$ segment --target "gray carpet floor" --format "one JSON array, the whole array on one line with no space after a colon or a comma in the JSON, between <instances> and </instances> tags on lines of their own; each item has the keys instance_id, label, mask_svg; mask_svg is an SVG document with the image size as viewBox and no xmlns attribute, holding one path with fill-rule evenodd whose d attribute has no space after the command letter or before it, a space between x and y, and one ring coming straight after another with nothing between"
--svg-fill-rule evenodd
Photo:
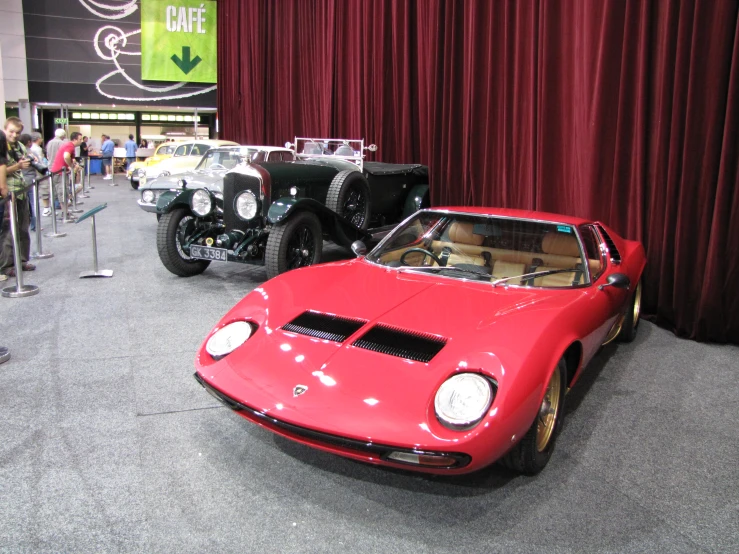
<instances>
[{"instance_id":1,"label":"gray carpet floor","mask_svg":"<svg viewBox=\"0 0 739 554\"><path fill-rule=\"evenodd\" d=\"M44 247L56 256L36 262L39 268L25 279L40 288L39 295L21 299L0 298L0 344L11 347L12 359L0 367L0 552L107 552L392 553L739 552L739 428L737 416L739 348L681 341L666 331L643 321L635 343L605 347L567 399L567 419L550 466L536 478L520 477L496 467L466 478L433 478L373 467L310 449L278 437L247 422L214 401L192 378L194 353L211 327L231 306L266 278L263 268L221 264L191 279L177 278L162 267L155 248L156 218L136 206L137 193L122 179L116 188L97 177L86 209L106 201L109 207L97 216L100 268L115 270L113 279L81 280L78 274L92 268L90 223L63 225L68 237L45 240ZM330 248L329 257L343 254Z\"/></svg>"}]
</instances>

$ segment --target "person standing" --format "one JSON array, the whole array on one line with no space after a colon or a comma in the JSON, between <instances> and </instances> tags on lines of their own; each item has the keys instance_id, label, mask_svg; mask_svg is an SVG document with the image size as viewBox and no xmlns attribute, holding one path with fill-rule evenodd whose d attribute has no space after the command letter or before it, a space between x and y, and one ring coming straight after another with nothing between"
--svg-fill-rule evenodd
<instances>
[{"instance_id":1,"label":"person standing","mask_svg":"<svg viewBox=\"0 0 739 554\"><path fill-rule=\"evenodd\" d=\"M23 122L17 117L10 117L5 121L4 132L0 137L0 163L3 167L3 175L0 179L5 180L6 194L6 207L0 232L0 272L10 277L15 276L14 257L14 242L10 218L11 214L7 204L12 201L9 197L11 192L15 194L15 205L18 240L23 271L32 271L37 268L28 261L30 256L30 214L28 198L25 191L25 183L22 171L30 166L30 161L22 144L18 141L23 129Z\"/></svg>"},{"instance_id":2,"label":"person standing","mask_svg":"<svg viewBox=\"0 0 739 554\"><path fill-rule=\"evenodd\" d=\"M55 130L55 138L51 140L47 143L46 150L47 158L51 164L54 160L57 152L59 148L64 141L66 137L66 132L63 128L59 128Z\"/></svg>"},{"instance_id":3,"label":"person standing","mask_svg":"<svg viewBox=\"0 0 739 554\"><path fill-rule=\"evenodd\" d=\"M103 134L101 137L102 141L101 149L102 163L103 170L105 174L103 178L107 180L112 179L112 164L115 145L108 135Z\"/></svg>"},{"instance_id":4,"label":"person standing","mask_svg":"<svg viewBox=\"0 0 739 554\"><path fill-rule=\"evenodd\" d=\"M30 150L42 164L48 167L49 163L43 149L43 138L41 134L37 132L33 132L31 135L32 144L31 145ZM51 214L49 203L49 179L47 179L38 185L38 190L43 208L42 214L46 216Z\"/></svg>"},{"instance_id":5,"label":"person standing","mask_svg":"<svg viewBox=\"0 0 739 554\"><path fill-rule=\"evenodd\" d=\"M125 144L126 156L126 169L128 169L129 165L136 161L136 153L137 147L136 142L132 139L134 138L132 134L129 133L128 140Z\"/></svg>"},{"instance_id":6,"label":"person standing","mask_svg":"<svg viewBox=\"0 0 739 554\"><path fill-rule=\"evenodd\" d=\"M75 159L75 150L82 141L82 135L78 132L73 132L70 136L70 141L64 143L59 149L51 167L52 173L59 173L65 169L69 170L70 179L72 179L76 169L79 165ZM78 185L74 190L73 194L77 194L82 188Z\"/></svg>"}]
</instances>

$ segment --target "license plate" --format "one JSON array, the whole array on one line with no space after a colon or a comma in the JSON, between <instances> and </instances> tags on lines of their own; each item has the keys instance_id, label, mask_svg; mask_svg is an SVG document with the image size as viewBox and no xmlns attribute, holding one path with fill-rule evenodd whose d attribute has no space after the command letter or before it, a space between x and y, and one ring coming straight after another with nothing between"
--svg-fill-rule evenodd
<instances>
[{"instance_id":1,"label":"license plate","mask_svg":"<svg viewBox=\"0 0 739 554\"><path fill-rule=\"evenodd\" d=\"M190 257L192 258L205 260L227 262L227 249L223 248L217 248L193 245L190 245Z\"/></svg>"}]
</instances>

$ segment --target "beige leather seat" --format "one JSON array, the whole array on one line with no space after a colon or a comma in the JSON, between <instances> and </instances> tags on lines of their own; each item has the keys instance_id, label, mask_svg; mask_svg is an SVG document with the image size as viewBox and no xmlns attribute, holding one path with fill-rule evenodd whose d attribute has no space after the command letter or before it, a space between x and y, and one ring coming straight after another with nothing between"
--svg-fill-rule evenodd
<instances>
[{"instance_id":1,"label":"beige leather seat","mask_svg":"<svg viewBox=\"0 0 739 554\"><path fill-rule=\"evenodd\" d=\"M500 260L496 260L493 266L493 278L497 279L522 275L526 273L526 265L522 263L513 263ZM521 284L519 280L510 280L508 283L512 285L519 285Z\"/></svg>"},{"instance_id":2,"label":"beige leather seat","mask_svg":"<svg viewBox=\"0 0 739 554\"><path fill-rule=\"evenodd\" d=\"M485 237L474 233L474 227L473 223L459 222L453 222L448 231L449 240L454 243L480 247L483 243ZM452 246L453 250L448 259L446 265L450 266L460 264L472 264L481 266L485 266L485 260L481 253L482 249L476 252L474 250L463 254L454 251L454 247Z\"/></svg>"},{"instance_id":3,"label":"beige leather seat","mask_svg":"<svg viewBox=\"0 0 739 554\"><path fill-rule=\"evenodd\" d=\"M552 261L547 266L540 266L537 270L561 269L576 268L581 261L581 254L579 244L574 235L554 232L550 232L545 234L542 240L542 251L549 255L549 259L553 259L557 265L551 265ZM575 284L583 284L584 278L582 271L573 271L544 276L535 279L534 284L538 286L549 287L566 287Z\"/></svg>"}]
</instances>

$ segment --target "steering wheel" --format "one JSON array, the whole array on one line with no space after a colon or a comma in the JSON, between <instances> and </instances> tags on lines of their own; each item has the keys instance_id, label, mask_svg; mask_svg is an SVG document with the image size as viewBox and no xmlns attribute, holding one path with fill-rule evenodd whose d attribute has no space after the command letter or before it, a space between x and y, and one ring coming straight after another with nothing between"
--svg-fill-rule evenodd
<instances>
[{"instance_id":1,"label":"steering wheel","mask_svg":"<svg viewBox=\"0 0 739 554\"><path fill-rule=\"evenodd\" d=\"M210 166L211 169L227 169L226 167L219 163L212 163Z\"/></svg>"},{"instance_id":2,"label":"steering wheel","mask_svg":"<svg viewBox=\"0 0 739 554\"><path fill-rule=\"evenodd\" d=\"M415 252L421 253L429 257L435 261L440 266L444 265L441 259L431 252L422 248L415 247L407 250L402 254L399 261L400 261L402 265L410 265L405 262L405 257L409 254Z\"/></svg>"}]
</instances>

